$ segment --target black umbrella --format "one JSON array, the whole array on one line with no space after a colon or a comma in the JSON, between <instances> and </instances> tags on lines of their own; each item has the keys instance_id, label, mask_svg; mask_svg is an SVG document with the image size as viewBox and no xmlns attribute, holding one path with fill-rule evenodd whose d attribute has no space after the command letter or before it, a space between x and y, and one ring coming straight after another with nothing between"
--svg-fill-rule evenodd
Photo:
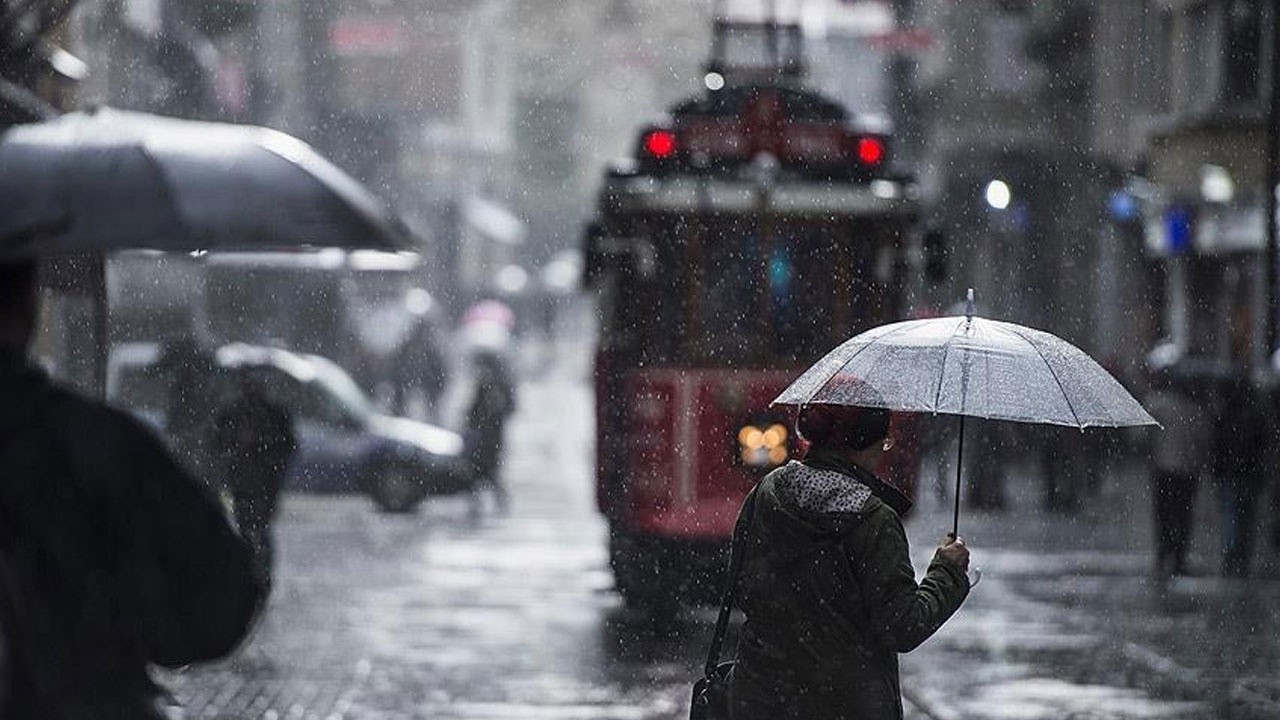
<instances>
[{"instance_id":1,"label":"black umbrella","mask_svg":"<svg viewBox=\"0 0 1280 720\"><path fill-rule=\"evenodd\" d=\"M126 249L189 250L258 249L329 246L395 250L412 248L412 236L405 226L367 189L295 137L262 127L181 120L127 111L102 109L8 129L0 138L0 257L29 257Z\"/></svg>"}]
</instances>

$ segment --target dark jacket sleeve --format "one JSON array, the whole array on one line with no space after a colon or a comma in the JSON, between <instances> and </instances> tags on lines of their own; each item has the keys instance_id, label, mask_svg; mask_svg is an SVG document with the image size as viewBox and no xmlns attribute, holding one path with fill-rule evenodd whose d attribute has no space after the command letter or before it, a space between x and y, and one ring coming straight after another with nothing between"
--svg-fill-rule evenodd
<instances>
[{"instance_id":1,"label":"dark jacket sleeve","mask_svg":"<svg viewBox=\"0 0 1280 720\"><path fill-rule=\"evenodd\" d=\"M158 438L130 417L112 411L102 410L85 414L80 432L93 432L97 442L78 442L75 463L79 474L95 474L108 511L110 530L122 548L119 591L133 621L133 633L150 661L169 667L214 659L230 653L248 633L265 592L253 570L249 546L236 534L219 502L176 464Z\"/></svg>"},{"instance_id":2,"label":"dark jacket sleeve","mask_svg":"<svg viewBox=\"0 0 1280 720\"><path fill-rule=\"evenodd\" d=\"M906 535L900 520L890 509L882 508L868 539L868 552L852 559L859 570L876 639L884 647L902 653L911 651L929 637L959 608L969 591L968 580L959 566L935 554L922 581L917 585L911 563Z\"/></svg>"}]
</instances>

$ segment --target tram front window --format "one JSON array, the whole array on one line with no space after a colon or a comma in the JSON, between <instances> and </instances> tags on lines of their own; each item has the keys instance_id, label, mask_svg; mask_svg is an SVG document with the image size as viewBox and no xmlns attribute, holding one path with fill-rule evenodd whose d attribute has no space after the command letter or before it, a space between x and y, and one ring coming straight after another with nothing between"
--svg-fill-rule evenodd
<instances>
[{"instance_id":1,"label":"tram front window","mask_svg":"<svg viewBox=\"0 0 1280 720\"><path fill-rule=\"evenodd\" d=\"M708 235L695 270L689 273L695 280L695 306L691 310L686 328L695 360L749 366L801 360L805 362L830 349L835 303L848 300L847 293L839 293L836 279L840 265L839 253L830 233L815 224L785 224L769 228L763 243L759 224L729 223Z\"/></svg>"}]
</instances>

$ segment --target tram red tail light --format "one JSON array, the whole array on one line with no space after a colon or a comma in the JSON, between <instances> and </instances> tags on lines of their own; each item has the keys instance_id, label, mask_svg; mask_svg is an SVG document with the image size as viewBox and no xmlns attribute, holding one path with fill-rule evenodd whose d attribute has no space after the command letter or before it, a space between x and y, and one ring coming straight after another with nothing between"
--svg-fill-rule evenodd
<instances>
[{"instance_id":1,"label":"tram red tail light","mask_svg":"<svg viewBox=\"0 0 1280 720\"><path fill-rule=\"evenodd\" d=\"M655 129L647 132L643 137L642 146L645 153L652 159L661 160L668 159L675 155L678 149L677 139L675 133L669 130L661 129Z\"/></svg>"},{"instance_id":2,"label":"tram red tail light","mask_svg":"<svg viewBox=\"0 0 1280 720\"><path fill-rule=\"evenodd\" d=\"M869 168L879 167L884 162L887 152L886 144L883 139L871 136L864 136L856 139L855 146L857 160L863 166Z\"/></svg>"}]
</instances>

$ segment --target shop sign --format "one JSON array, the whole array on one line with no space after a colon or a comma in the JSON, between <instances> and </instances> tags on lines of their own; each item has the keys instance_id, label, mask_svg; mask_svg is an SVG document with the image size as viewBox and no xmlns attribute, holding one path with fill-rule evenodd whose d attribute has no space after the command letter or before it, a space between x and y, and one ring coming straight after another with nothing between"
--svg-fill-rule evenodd
<instances>
[{"instance_id":1,"label":"shop sign","mask_svg":"<svg viewBox=\"0 0 1280 720\"><path fill-rule=\"evenodd\" d=\"M1151 254L1162 257L1168 257L1185 254L1191 247L1196 220L1192 207L1182 204L1172 204L1165 206L1155 206L1144 214L1144 232L1147 248Z\"/></svg>"},{"instance_id":2,"label":"shop sign","mask_svg":"<svg viewBox=\"0 0 1280 720\"><path fill-rule=\"evenodd\" d=\"M337 55L351 57L393 57L403 55L408 49L410 42L409 34L405 21L401 18L361 18L349 17L335 20L331 24L329 34L330 45Z\"/></svg>"}]
</instances>

